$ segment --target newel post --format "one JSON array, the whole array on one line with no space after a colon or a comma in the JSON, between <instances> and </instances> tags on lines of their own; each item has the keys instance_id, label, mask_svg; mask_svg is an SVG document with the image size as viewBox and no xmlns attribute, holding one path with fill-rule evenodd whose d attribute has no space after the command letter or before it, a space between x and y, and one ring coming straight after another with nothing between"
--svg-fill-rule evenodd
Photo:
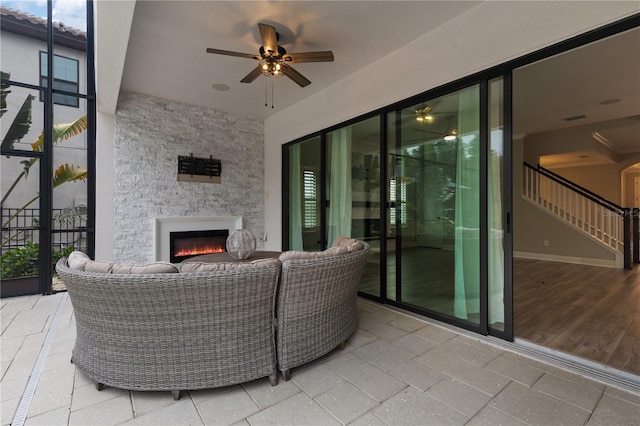
<instances>
[{"instance_id":1,"label":"newel post","mask_svg":"<svg viewBox=\"0 0 640 426\"><path fill-rule=\"evenodd\" d=\"M640 263L640 208L634 208L632 215L632 219L633 251L633 263Z\"/></svg>"},{"instance_id":2,"label":"newel post","mask_svg":"<svg viewBox=\"0 0 640 426\"><path fill-rule=\"evenodd\" d=\"M632 235L631 234L631 221L632 209L628 208L623 208L623 235L624 239L623 246L624 268L628 270L632 269L631 262L632 257L631 250Z\"/></svg>"}]
</instances>

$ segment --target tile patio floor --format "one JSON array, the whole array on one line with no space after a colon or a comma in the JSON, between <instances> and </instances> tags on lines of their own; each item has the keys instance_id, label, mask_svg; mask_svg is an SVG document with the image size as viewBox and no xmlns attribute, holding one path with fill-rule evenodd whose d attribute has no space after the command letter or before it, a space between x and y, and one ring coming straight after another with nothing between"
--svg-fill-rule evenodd
<instances>
[{"instance_id":1,"label":"tile patio floor","mask_svg":"<svg viewBox=\"0 0 640 426\"><path fill-rule=\"evenodd\" d=\"M640 393L587 378L556 365L519 354L484 338L413 317L363 300L359 300L359 327L344 351L337 350L307 366L293 370L291 381L273 387L264 379L232 387L182 393L180 401L174 402L170 392L133 392L110 388L98 392L91 380L69 363L75 337L74 314L66 292L49 296L27 296L1 300L2 338L1 423L33 425L207 425L220 424L243 425L341 425L520 425L640 425ZM25 390L36 389L27 411L21 401ZM30 379L34 367L41 375L36 387Z\"/></svg>"}]
</instances>

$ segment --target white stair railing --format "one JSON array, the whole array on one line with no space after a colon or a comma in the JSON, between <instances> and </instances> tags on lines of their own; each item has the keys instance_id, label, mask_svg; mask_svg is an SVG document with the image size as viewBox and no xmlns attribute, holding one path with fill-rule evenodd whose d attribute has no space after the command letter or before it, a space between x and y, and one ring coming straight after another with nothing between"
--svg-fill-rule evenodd
<instances>
[{"instance_id":1,"label":"white stair railing","mask_svg":"<svg viewBox=\"0 0 640 426\"><path fill-rule=\"evenodd\" d=\"M522 194L525 199L535 204L574 228L580 230L621 255L624 255L624 211L611 206L588 195L581 193L532 167L525 164L523 168Z\"/></svg>"}]
</instances>

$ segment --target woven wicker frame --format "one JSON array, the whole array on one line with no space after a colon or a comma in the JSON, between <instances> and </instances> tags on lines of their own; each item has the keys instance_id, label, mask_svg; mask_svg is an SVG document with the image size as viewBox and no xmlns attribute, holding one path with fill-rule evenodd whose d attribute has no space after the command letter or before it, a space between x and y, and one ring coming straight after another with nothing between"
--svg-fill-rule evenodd
<instances>
[{"instance_id":1,"label":"woven wicker frame","mask_svg":"<svg viewBox=\"0 0 640 426\"><path fill-rule=\"evenodd\" d=\"M77 368L99 383L118 388L143 391L192 390L225 386L245 382L267 376L276 379L276 359L274 324L276 290L280 269L274 265L231 271L197 273L139 274L134 275L91 273L69 269L66 259L60 259L56 268L68 290L75 314L77 335L72 359Z\"/></svg>"},{"instance_id":2,"label":"woven wicker frame","mask_svg":"<svg viewBox=\"0 0 640 426\"><path fill-rule=\"evenodd\" d=\"M348 254L331 257L314 259L294 259L283 261L277 308L277 349L278 369L284 372L313 360L333 350L348 338L357 327L357 289L370 249L367 243L362 242L365 249Z\"/></svg>"}]
</instances>

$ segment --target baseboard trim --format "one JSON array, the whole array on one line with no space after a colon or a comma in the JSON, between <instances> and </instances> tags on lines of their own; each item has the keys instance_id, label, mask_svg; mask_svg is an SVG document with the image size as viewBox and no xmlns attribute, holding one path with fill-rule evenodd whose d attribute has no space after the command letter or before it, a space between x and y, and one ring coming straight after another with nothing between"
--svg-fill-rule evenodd
<instances>
[{"instance_id":1,"label":"baseboard trim","mask_svg":"<svg viewBox=\"0 0 640 426\"><path fill-rule=\"evenodd\" d=\"M513 257L527 259L548 261L583 265L613 268L619 269L623 266L618 266L616 260L609 260L589 258L555 255L540 253L513 251Z\"/></svg>"}]
</instances>

